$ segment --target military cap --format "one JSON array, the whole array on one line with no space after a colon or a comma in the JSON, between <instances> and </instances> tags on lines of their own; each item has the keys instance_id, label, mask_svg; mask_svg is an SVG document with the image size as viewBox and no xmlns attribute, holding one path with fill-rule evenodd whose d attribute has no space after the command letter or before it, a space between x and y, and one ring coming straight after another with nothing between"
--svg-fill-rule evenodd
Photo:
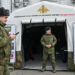
<instances>
[{"instance_id":1,"label":"military cap","mask_svg":"<svg viewBox=\"0 0 75 75\"><path fill-rule=\"evenodd\" d=\"M0 10L0 16L9 16L9 10L8 10L3 7L1 7Z\"/></svg>"},{"instance_id":2,"label":"military cap","mask_svg":"<svg viewBox=\"0 0 75 75\"><path fill-rule=\"evenodd\" d=\"M50 30L52 29L50 28L52 27L48 26L46 28L45 26L45 31Z\"/></svg>"}]
</instances>

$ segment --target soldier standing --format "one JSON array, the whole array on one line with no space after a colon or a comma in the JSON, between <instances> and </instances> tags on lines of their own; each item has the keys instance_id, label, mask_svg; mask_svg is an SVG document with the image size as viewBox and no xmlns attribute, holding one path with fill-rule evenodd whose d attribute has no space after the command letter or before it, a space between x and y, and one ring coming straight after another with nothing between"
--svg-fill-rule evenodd
<instances>
[{"instance_id":1,"label":"soldier standing","mask_svg":"<svg viewBox=\"0 0 75 75\"><path fill-rule=\"evenodd\" d=\"M11 41L15 39L16 37L16 35L12 34L9 36L8 37L8 33L5 28L5 27L7 20L7 19L9 15L9 10L6 9L2 7L0 9L0 75L10 75L10 73L8 67L9 62L10 58L11 46Z\"/></svg>"},{"instance_id":2,"label":"soldier standing","mask_svg":"<svg viewBox=\"0 0 75 75\"><path fill-rule=\"evenodd\" d=\"M57 41L56 37L51 33L51 27L45 27L46 34L43 35L41 39L41 43L43 46L43 59L42 72L46 70L46 64L48 56L50 56L51 61L54 74L56 71L56 67L55 56L55 52L54 47Z\"/></svg>"}]
</instances>

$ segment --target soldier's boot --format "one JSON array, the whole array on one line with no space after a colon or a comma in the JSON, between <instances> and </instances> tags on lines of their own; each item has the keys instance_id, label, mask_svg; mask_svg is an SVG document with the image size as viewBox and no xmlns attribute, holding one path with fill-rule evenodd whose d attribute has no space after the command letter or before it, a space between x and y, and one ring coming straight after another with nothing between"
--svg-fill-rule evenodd
<instances>
[{"instance_id":1,"label":"soldier's boot","mask_svg":"<svg viewBox=\"0 0 75 75\"><path fill-rule=\"evenodd\" d=\"M56 73L56 68L53 68L53 73Z\"/></svg>"},{"instance_id":2,"label":"soldier's boot","mask_svg":"<svg viewBox=\"0 0 75 75\"><path fill-rule=\"evenodd\" d=\"M46 71L46 68L44 67L43 66L41 71L43 72Z\"/></svg>"}]
</instances>

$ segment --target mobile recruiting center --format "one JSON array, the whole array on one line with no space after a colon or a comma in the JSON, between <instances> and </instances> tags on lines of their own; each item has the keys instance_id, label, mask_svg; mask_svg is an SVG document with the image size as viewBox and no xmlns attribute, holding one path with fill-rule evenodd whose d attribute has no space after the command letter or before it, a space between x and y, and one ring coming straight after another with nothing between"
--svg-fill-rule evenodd
<instances>
[{"instance_id":1,"label":"mobile recruiting center","mask_svg":"<svg viewBox=\"0 0 75 75\"><path fill-rule=\"evenodd\" d=\"M56 37L58 41L56 45L55 51L56 61L56 69L59 70L75 70L75 8L70 6L64 5L62 5L58 4L45 1L40 1L42 2L39 2L35 4L19 9L15 11L9 16L7 24L10 25L15 25L16 27L16 32L20 32L19 33L16 38L16 59L15 68L33 69L41 69L42 65L42 58L43 54L42 56L43 51L42 47L40 43L40 40L42 36L45 32L44 31L44 27L47 26L51 26L52 32ZM52 69L51 64L50 66L50 61L48 61L47 64L47 69L50 70ZM64 55L63 57L59 50L59 49L63 49L64 53ZM64 56L66 61L64 63L62 59Z\"/></svg>"}]
</instances>

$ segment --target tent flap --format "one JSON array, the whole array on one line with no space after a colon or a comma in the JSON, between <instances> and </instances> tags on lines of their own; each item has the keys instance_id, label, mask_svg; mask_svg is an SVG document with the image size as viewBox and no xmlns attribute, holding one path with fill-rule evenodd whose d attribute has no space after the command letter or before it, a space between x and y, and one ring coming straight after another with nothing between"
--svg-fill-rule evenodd
<instances>
[{"instance_id":1,"label":"tent flap","mask_svg":"<svg viewBox=\"0 0 75 75\"><path fill-rule=\"evenodd\" d=\"M22 20L22 24L27 23L35 23L48 22L56 22L54 21L59 22L65 22L65 19L63 18L58 18L54 19L56 18L51 19L47 18L40 18L36 19L29 19L25 20L27 19Z\"/></svg>"}]
</instances>

